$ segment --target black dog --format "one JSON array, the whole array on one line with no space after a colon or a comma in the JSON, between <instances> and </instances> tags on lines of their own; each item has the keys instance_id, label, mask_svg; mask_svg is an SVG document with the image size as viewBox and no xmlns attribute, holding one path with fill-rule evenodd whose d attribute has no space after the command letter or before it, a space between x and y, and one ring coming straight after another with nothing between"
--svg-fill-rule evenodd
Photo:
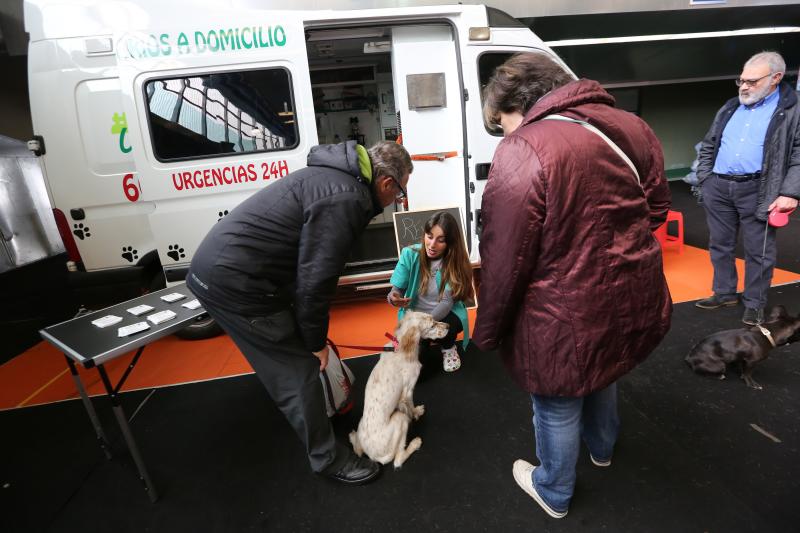
<instances>
[{"instance_id":1,"label":"black dog","mask_svg":"<svg viewBox=\"0 0 800 533\"><path fill-rule=\"evenodd\" d=\"M776 306L761 326L717 332L703 339L691 349L685 360L695 372L719 375L719 379L725 379L726 365L732 363L739 362L741 366L741 377L750 388L763 389L760 385L753 380L752 373L755 365L768 357L769 351L774 347L783 345L800 337L800 317L790 317L783 306Z\"/></svg>"}]
</instances>

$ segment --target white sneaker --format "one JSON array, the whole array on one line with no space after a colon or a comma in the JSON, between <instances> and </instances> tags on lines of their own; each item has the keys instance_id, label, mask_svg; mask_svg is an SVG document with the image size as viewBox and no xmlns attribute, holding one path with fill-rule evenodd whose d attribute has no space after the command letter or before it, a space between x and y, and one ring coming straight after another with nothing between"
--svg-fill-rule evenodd
<instances>
[{"instance_id":1,"label":"white sneaker","mask_svg":"<svg viewBox=\"0 0 800 533\"><path fill-rule=\"evenodd\" d=\"M610 467L611 465L611 459L605 460L607 461L602 461L597 459L590 454L590 459L593 464L598 467Z\"/></svg>"},{"instance_id":2,"label":"white sneaker","mask_svg":"<svg viewBox=\"0 0 800 533\"><path fill-rule=\"evenodd\" d=\"M443 361L443 367L446 372L453 372L459 369L461 365L461 361L455 344L452 348L442 349Z\"/></svg>"},{"instance_id":3,"label":"white sneaker","mask_svg":"<svg viewBox=\"0 0 800 533\"><path fill-rule=\"evenodd\" d=\"M536 490L533 484L532 477L532 473L536 467L521 459L514 461L512 472L515 480L520 487L539 504L542 509L550 516L554 518L562 518L567 515L567 511L559 512L550 507L541 497Z\"/></svg>"}]
</instances>

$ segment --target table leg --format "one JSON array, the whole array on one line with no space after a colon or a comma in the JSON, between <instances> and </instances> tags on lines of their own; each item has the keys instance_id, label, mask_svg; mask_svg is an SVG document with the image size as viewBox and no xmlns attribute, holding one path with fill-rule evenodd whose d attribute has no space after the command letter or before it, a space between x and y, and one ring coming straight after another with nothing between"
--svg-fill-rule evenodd
<instances>
[{"instance_id":1,"label":"table leg","mask_svg":"<svg viewBox=\"0 0 800 533\"><path fill-rule=\"evenodd\" d=\"M99 364L97 368L112 404L112 407L124 439L135 463L141 479L143 482L151 502L155 503L158 498L157 492L150 478L131 431L125 414L119 402L118 395L111 383L103 364Z\"/></svg>"},{"instance_id":2,"label":"table leg","mask_svg":"<svg viewBox=\"0 0 800 533\"><path fill-rule=\"evenodd\" d=\"M92 401L88 396L79 375L74 361L69 357L65 355L70 371L90 420L96 432L98 442L107 459L111 459L112 457L110 444L107 438L94 408Z\"/></svg>"}]
</instances>

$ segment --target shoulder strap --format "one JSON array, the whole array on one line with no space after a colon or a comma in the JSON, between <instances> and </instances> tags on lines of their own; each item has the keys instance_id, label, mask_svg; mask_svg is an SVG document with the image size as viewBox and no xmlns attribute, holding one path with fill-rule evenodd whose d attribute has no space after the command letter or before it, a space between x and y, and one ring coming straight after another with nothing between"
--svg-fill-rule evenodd
<instances>
[{"instance_id":1,"label":"shoulder strap","mask_svg":"<svg viewBox=\"0 0 800 533\"><path fill-rule=\"evenodd\" d=\"M594 126L586 122L561 115L556 114L552 114L543 118L543 120L557 120L579 124L597 135L602 139L620 156L633 172L639 185L641 186L641 181L638 172L630 158L608 137L604 133Z\"/></svg>"}]
</instances>

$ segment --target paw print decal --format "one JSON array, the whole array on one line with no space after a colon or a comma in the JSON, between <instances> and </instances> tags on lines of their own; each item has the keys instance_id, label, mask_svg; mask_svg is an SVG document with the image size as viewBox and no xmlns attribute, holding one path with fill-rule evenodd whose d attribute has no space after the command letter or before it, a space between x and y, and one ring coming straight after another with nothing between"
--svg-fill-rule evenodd
<instances>
[{"instance_id":1,"label":"paw print decal","mask_svg":"<svg viewBox=\"0 0 800 533\"><path fill-rule=\"evenodd\" d=\"M166 254L175 261L185 257L184 249L177 244L169 245L169 250Z\"/></svg>"},{"instance_id":2,"label":"paw print decal","mask_svg":"<svg viewBox=\"0 0 800 533\"><path fill-rule=\"evenodd\" d=\"M223 218L230 212L227 210L222 211L218 212L218 218L217 222L219 222Z\"/></svg>"},{"instance_id":3,"label":"paw print decal","mask_svg":"<svg viewBox=\"0 0 800 533\"><path fill-rule=\"evenodd\" d=\"M83 240L91 236L90 228L81 223L76 223L78 224L73 224L74 229L73 232L79 239Z\"/></svg>"},{"instance_id":4,"label":"paw print decal","mask_svg":"<svg viewBox=\"0 0 800 533\"><path fill-rule=\"evenodd\" d=\"M127 246L122 248L122 252L121 257L132 263L133 261L138 259L138 250L134 250L132 246Z\"/></svg>"}]
</instances>

